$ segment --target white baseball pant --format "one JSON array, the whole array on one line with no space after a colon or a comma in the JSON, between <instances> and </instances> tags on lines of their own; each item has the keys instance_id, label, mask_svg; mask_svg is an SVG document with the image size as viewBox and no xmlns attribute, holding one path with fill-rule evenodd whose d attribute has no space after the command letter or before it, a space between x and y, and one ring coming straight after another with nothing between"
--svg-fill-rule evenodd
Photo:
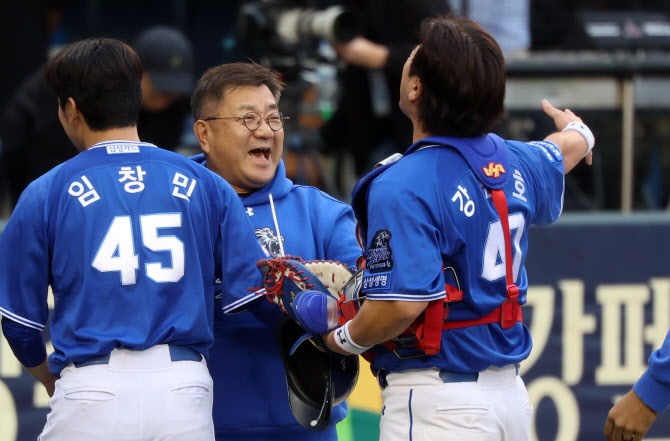
<instances>
[{"instance_id":1,"label":"white baseball pant","mask_svg":"<svg viewBox=\"0 0 670 441\"><path fill-rule=\"evenodd\" d=\"M51 411L48 415L46 424L37 441L67 440L72 441L146 441L150 440L173 441L211 441L215 440L212 418L212 380L205 361L201 356L201 361L172 361L168 345L158 345L143 351L116 349L110 354L108 363L76 367L70 363L61 373L61 378L55 382L55 392L50 402Z\"/></svg>"},{"instance_id":2,"label":"white baseball pant","mask_svg":"<svg viewBox=\"0 0 670 441\"><path fill-rule=\"evenodd\" d=\"M501 368L492 367L479 373L476 381L443 381L438 370L415 370L388 374L386 378L388 385L382 392L383 406L380 428L380 441L424 441L447 440L470 441L529 441L532 410L523 380L517 375L517 369L514 364Z\"/></svg>"}]
</instances>

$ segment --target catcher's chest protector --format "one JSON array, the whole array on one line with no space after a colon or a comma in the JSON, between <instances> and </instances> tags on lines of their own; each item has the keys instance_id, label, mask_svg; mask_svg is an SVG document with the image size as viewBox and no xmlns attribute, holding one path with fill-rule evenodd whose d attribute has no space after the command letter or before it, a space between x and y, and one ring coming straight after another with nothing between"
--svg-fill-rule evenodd
<instances>
[{"instance_id":1,"label":"catcher's chest protector","mask_svg":"<svg viewBox=\"0 0 670 441\"><path fill-rule=\"evenodd\" d=\"M491 313L478 319L463 321L447 321L449 312L448 304L462 300L463 293L458 285L456 272L452 267L446 268L453 272L457 287L446 282L445 287L446 295L444 299L431 301L425 311L415 321L412 325L399 336L382 344L390 351L400 358L409 358L400 356L395 349L399 347L413 346L421 352L415 356L436 355L440 349L442 331L446 330L499 322L504 329L511 328L516 322L522 322L522 314L518 299L519 291L513 280L511 236L509 227L507 203L503 189L508 177L506 170L509 169L504 141L496 135L490 134L486 136L495 144L495 152L485 157L477 153L482 150L472 147L479 142L483 142L484 138L458 138L437 136L425 138L408 149L407 155L422 148L437 147L454 148L464 158L479 181L491 191L493 202L501 222L505 243L507 291L505 301ZM365 243L367 216L366 196L370 183L378 176L403 157L396 157L394 161L388 161L361 180L354 189L352 205L359 221L361 240ZM359 283L357 293L351 297L362 298ZM348 308L346 316L357 313ZM370 354L366 353L366 358L370 359Z\"/></svg>"}]
</instances>

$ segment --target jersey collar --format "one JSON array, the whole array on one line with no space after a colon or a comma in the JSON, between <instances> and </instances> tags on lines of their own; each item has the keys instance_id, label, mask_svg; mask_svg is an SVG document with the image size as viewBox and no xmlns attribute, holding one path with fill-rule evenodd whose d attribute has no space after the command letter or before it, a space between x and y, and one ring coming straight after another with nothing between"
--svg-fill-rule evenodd
<instances>
[{"instance_id":1,"label":"jersey collar","mask_svg":"<svg viewBox=\"0 0 670 441\"><path fill-rule=\"evenodd\" d=\"M150 143L142 142L131 141L119 140L111 140L109 141L104 141L91 146L86 150L90 150L96 148L102 147L106 147L112 145L134 145L148 147L158 147L155 145Z\"/></svg>"}]
</instances>

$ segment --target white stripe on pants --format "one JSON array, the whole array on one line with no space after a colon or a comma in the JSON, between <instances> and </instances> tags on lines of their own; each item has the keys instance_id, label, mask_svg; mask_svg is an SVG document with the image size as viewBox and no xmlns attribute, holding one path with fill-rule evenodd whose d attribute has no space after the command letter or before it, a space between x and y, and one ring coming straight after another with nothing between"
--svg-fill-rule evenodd
<instances>
[{"instance_id":1,"label":"white stripe on pants","mask_svg":"<svg viewBox=\"0 0 670 441\"><path fill-rule=\"evenodd\" d=\"M416 370L387 374L388 386L382 391L383 409L380 424L380 441L424 441L447 440L472 441L529 441L532 410L524 383L517 374L514 364L501 368L490 368L480 373L477 382L442 382L438 370Z\"/></svg>"}]
</instances>

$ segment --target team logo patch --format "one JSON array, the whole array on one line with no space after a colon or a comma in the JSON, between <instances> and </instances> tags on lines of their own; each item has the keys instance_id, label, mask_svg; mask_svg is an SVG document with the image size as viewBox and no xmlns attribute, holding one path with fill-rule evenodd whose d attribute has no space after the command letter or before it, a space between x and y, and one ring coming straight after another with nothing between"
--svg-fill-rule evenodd
<instances>
[{"instance_id":1,"label":"team logo patch","mask_svg":"<svg viewBox=\"0 0 670 441\"><path fill-rule=\"evenodd\" d=\"M504 168L502 164L491 162L490 161L487 167L482 167L482 169L484 173L487 177L499 178L501 174L505 174L506 173Z\"/></svg>"},{"instance_id":2,"label":"team logo patch","mask_svg":"<svg viewBox=\"0 0 670 441\"><path fill-rule=\"evenodd\" d=\"M110 145L105 147L108 154L115 154L136 153L140 153L140 148L136 145Z\"/></svg>"},{"instance_id":3,"label":"team logo patch","mask_svg":"<svg viewBox=\"0 0 670 441\"><path fill-rule=\"evenodd\" d=\"M366 259L366 269L371 273L389 272L393 268L392 251L390 245L391 233L387 230L379 230L373 237L370 247L367 252Z\"/></svg>"},{"instance_id":4,"label":"team logo patch","mask_svg":"<svg viewBox=\"0 0 670 441\"><path fill-rule=\"evenodd\" d=\"M259 228L255 229L255 233L258 240L261 245L263 250L267 256L274 258L281 257L281 249L279 243L279 238L275 234L268 226L264 228ZM281 236L282 243L284 242L284 238Z\"/></svg>"}]
</instances>

